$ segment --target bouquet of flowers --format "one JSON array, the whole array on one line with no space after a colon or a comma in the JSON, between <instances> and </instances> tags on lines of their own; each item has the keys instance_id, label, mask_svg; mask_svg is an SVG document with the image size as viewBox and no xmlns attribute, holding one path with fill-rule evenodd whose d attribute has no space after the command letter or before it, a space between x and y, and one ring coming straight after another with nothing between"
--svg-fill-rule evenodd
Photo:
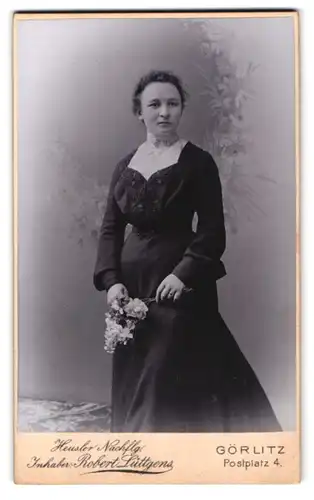
<instances>
[{"instance_id":1,"label":"bouquet of flowers","mask_svg":"<svg viewBox=\"0 0 314 500\"><path fill-rule=\"evenodd\" d=\"M146 317L148 310L146 303L138 298L120 297L113 301L108 312L105 315L105 321L106 325L104 337L104 348L106 352L113 353L118 343L126 344L129 340L133 338L133 333L137 324Z\"/></svg>"}]
</instances>

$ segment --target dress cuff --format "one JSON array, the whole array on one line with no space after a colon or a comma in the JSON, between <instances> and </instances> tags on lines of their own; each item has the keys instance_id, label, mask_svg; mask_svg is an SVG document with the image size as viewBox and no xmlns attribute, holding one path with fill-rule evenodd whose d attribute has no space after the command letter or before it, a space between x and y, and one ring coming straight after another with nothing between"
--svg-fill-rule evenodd
<instances>
[{"instance_id":1,"label":"dress cuff","mask_svg":"<svg viewBox=\"0 0 314 500\"><path fill-rule=\"evenodd\" d=\"M186 256L183 260L181 260L173 270L172 273L173 274L183 282L186 287L190 287L193 288L193 278L191 278L193 275L193 263L192 259L188 259Z\"/></svg>"},{"instance_id":2,"label":"dress cuff","mask_svg":"<svg viewBox=\"0 0 314 500\"><path fill-rule=\"evenodd\" d=\"M209 263L203 266L198 263L191 257L186 256L182 259L174 269L171 273L176 276L183 282L186 287L191 288L195 288L208 279L213 279L216 281L220 279L226 275L226 270L224 265L222 261L217 261Z\"/></svg>"},{"instance_id":3,"label":"dress cuff","mask_svg":"<svg viewBox=\"0 0 314 500\"><path fill-rule=\"evenodd\" d=\"M107 291L114 285L121 282L115 271L104 271L96 274L94 274L94 284L95 288L99 291Z\"/></svg>"}]
</instances>

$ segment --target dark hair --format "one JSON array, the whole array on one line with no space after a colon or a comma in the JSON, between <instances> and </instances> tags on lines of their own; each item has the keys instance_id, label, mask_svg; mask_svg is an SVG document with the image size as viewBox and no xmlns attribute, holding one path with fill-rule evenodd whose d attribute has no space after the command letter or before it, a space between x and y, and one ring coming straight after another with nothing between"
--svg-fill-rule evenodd
<instances>
[{"instance_id":1,"label":"dark hair","mask_svg":"<svg viewBox=\"0 0 314 500\"><path fill-rule=\"evenodd\" d=\"M140 111L141 107L141 103L140 98L142 93L147 85L154 82L169 83L173 84L177 89L180 95L181 99L182 106L184 109L185 104L188 94L182 86L181 79L170 71L153 70L141 77L141 78L135 88L133 95L133 103L132 110L135 115Z\"/></svg>"}]
</instances>

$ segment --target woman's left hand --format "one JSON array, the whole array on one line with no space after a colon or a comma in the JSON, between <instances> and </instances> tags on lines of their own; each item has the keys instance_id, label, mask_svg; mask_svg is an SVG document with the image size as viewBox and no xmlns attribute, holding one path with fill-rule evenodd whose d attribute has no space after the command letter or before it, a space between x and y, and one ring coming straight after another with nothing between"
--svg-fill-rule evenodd
<instances>
[{"instance_id":1,"label":"woman's left hand","mask_svg":"<svg viewBox=\"0 0 314 500\"><path fill-rule=\"evenodd\" d=\"M178 278L174 274L170 274L161 282L157 289L156 294L156 300L157 304L160 300L168 299L172 299L175 301L179 299L185 287L184 283Z\"/></svg>"}]
</instances>

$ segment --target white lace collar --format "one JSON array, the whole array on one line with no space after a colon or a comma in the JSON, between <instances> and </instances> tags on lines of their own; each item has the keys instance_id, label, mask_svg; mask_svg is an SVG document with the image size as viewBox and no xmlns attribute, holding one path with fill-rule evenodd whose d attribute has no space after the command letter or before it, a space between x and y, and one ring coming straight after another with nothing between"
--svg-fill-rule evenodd
<instances>
[{"instance_id":1,"label":"white lace collar","mask_svg":"<svg viewBox=\"0 0 314 500\"><path fill-rule=\"evenodd\" d=\"M139 172L147 179L156 172L176 163L177 163L182 150L188 141L184 139L178 138L172 144L168 146L159 143L156 147L156 142L151 138L142 144L141 144L133 156L128 166L130 168Z\"/></svg>"},{"instance_id":2,"label":"white lace collar","mask_svg":"<svg viewBox=\"0 0 314 500\"><path fill-rule=\"evenodd\" d=\"M179 136L177 134L167 140L167 139L163 140L159 139L149 132L147 132L147 138L145 144L153 149L160 150L164 150L168 148L173 146L175 144L180 140Z\"/></svg>"}]
</instances>

